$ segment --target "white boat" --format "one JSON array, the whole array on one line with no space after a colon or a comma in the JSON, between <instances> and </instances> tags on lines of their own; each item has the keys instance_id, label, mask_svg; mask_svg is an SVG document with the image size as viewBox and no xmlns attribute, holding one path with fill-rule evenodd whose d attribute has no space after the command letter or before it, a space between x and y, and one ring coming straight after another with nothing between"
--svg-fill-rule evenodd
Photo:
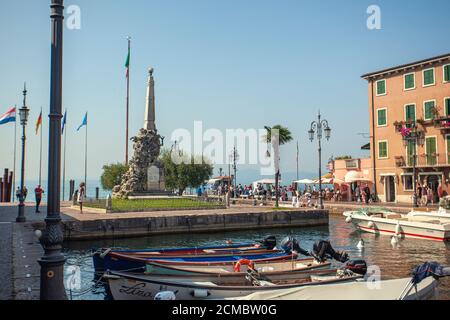
<instances>
[{"instance_id":1,"label":"white boat","mask_svg":"<svg viewBox=\"0 0 450 320\"><path fill-rule=\"evenodd\" d=\"M330 284L319 286L310 286L283 290L259 292L253 293L247 296L229 298L225 300L399 300L403 290L407 287L412 278L402 278L404 279L387 280L383 280L377 283L363 281L334 284ZM435 299L438 294L438 281L431 277L424 280L417 285L417 292L414 288L400 300L426 300Z\"/></svg>"},{"instance_id":2,"label":"white boat","mask_svg":"<svg viewBox=\"0 0 450 320\"><path fill-rule=\"evenodd\" d=\"M445 241L450 240L450 222L445 218L440 218L436 216L428 216L420 214L399 214L385 208L377 207L367 207L351 211L347 211L342 214L346 217L346 222L351 223L358 229L362 231L378 234L389 235L395 235L399 238L413 238L440 241Z\"/></svg>"},{"instance_id":3,"label":"white boat","mask_svg":"<svg viewBox=\"0 0 450 320\"><path fill-rule=\"evenodd\" d=\"M309 273L298 274L295 279L274 279L265 276L263 280L241 276L239 279L230 279L219 277L194 280L191 278L183 278L167 276L166 277L134 274L123 272L111 271L102 277L108 281L109 290L114 300L154 300L157 294L163 292L173 292L176 296L176 300L189 300L220 299L244 296L257 292L279 290L309 286L322 285L350 281L355 281L362 278L362 275L333 269L325 270L312 271Z\"/></svg>"}]
</instances>

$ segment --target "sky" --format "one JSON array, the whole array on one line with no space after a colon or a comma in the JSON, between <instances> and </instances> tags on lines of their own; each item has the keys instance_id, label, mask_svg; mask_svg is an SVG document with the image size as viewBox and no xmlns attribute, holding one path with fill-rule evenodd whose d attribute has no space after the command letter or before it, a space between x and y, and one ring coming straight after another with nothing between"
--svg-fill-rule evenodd
<instances>
[{"instance_id":1,"label":"sky","mask_svg":"<svg viewBox=\"0 0 450 320\"><path fill-rule=\"evenodd\" d=\"M134 135L143 125L148 68L153 66L156 85L156 125L169 148L171 132L182 127L193 131L194 121L203 121L204 129L258 129L268 125L282 124L291 130L295 141L281 147L281 172L291 173L296 171L296 140L300 147L300 172L310 175L317 171L317 144L309 142L307 131L319 110L332 129L332 139L323 142L323 159L338 155L370 156L360 147L369 141L368 93L367 84L360 76L365 73L450 52L448 16L450 5L448 0L410 1L354 0L340 1L194 0L65 0L66 8L74 4L80 8L81 28L76 30L64 28L63 108L68 110L67 178L84 177L84 130L76 132L85 112L89 111L88 178L97 179L104 164L124 161L126 77L124 64L127 52L127 35L132 37L130 89L130 135ZM37 179L39 169L39 137L33 130L41 107L44 111L43 176L47 176L47 152L50 68L50 0L14 1L0 0L0 115L11 106L21 106L23 85L26 80L28 90L27 103L31 110L27 131L26 178ZM13 168L14 124L0 126L0 168ZM367 29L367 8L375 3L381 9L381 30ZM241 166L241 178L251 179L257 167ZM217 163L215 174L220 167L228 167Z\"/></svg>"}]
</instances>

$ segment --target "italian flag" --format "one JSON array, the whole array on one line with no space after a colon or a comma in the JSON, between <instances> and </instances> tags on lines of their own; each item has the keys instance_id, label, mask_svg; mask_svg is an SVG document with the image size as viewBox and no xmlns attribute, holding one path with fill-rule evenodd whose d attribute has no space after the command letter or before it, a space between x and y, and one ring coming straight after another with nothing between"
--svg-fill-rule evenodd
<instances>
[{"instance_id":1,"label":"italian flag","mask_svg":"<svg viewBox=\"0 0 450 320\"><path fill-rule=\"evenodd\" d=\"M126 78L130 77L129 76L129 72L130 56L130 50L128 50L128 53L125 64L126 70Z\"/></svg>"},{"instance_id":2,"label":"italian flag","mask_svg":"<svg viewBox=\"0 0 450 320\"><path fill-rule=\"evenodd\" d=\"M38 134L39 129L42 124L42 110L37 120L36 125L36 134Z\"/></svg>"}]
</instances>

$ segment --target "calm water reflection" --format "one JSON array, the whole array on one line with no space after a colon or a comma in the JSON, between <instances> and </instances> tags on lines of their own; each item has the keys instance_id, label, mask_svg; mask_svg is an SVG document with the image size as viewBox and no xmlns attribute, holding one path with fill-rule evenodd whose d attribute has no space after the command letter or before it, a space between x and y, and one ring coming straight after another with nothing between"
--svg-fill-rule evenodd
<instances>
[{"instance_id":1,"label":"calm water reflection","mask_svg":"<svg viewBox=\"0 0 450 320\"><path fill-rule=\"evenodd\" d=\"M245 242L260 239L269 234L277 236L277 240L281 240L285 235L292 235L300 241L302 247L310 249L315 241L321 239L330 239L335 249L348 251L351 258L363 258L371 265L378 265L381 270L383 279L389 279L409 276L413 267L426 261L434 261L450 266L450 244L438 242L409 239L400 241L394 249L390 242L390 236L377 236L366 233L360 233L354 230L351 224L346 224L343 218L331 216L329 227L323 227L292 229L279 229L208 234L200 234L145 237L147 238L111 240L106 241L72 242L66 244L66 255L68 259L67 265L71 264L80 266L82 271L82 288L87 288L93 284L93 268L91 255L91 248L98 247L141 248L173 247L182 246L197 246L217 244L223 244L225 239L232 239L236 242ZM450 279L446 278L440 281L440 299L450 299ZM104 288L99 288L98 290L79 297L74 296L73 299L105 299ZM365 243L365 248L361 251L356 246L361 237Z\"/></svg>"}]
</instances>

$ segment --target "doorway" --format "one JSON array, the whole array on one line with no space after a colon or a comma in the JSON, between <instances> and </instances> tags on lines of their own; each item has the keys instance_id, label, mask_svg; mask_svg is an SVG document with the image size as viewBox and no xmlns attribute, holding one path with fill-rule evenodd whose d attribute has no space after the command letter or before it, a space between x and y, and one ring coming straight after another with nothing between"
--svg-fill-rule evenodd
<instances>
[{"instance_id":1,"label":"doorway","mask_svg":"<svg viewBox=\"0 0 450 320\"><path fill-rule=\"evenodd\" d=\"M432 198L433 203L438 203L439 201L438 191L439 185L439 176L437 175L429 175L427 179L428 185L431 189L433 192L433 200Z\"/></svg>"},{"instance_id":2,"label":"doorway","mask_svg":"<svg viewBox=\"0 0 450 320\"><path fill-rule=\"evenodd\" d=\"M385 179L385 186L386 202L394 202L396 201L395 182L394 177L392 176L386 176Z\"/></svg>"}]
</instances>

